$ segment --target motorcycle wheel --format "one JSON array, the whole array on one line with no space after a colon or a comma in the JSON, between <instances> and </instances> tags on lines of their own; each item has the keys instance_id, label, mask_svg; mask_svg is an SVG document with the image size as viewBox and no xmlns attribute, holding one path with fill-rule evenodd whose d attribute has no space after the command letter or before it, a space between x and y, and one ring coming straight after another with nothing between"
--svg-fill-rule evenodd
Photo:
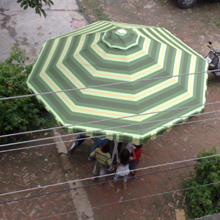
<instances>
[{"instance_id":1,"label":"motorcycle wheel","mask_svg":"<svg viewBox=\"0 0 220 220\"><path fill-rule=\"evenodd\" d=\"M177 0L177 4L178 4L180 8L185 9L190 8L194 6L196 4L197 0Z\"/></svg>"}]
</instances>

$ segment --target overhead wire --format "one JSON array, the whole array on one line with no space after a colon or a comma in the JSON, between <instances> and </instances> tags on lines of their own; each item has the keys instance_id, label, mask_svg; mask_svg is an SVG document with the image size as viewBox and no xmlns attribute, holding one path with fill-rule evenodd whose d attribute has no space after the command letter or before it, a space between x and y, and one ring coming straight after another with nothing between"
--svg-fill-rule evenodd
<instances>
[{"instance_id":1,"label":"overhead wire","mask_svg":"<svg viewBox=\"0 0 220 220\"><path fill-rule=\"evenodd\" d=\"M131 117L140 116L157 113L169 111L175 110L177 109L173 109L169 110L155 112L152 112L144 114L140 114L128 116L116 118L111 119L107 119L96 121L89 122L77 124L78 125L72 125L55 127L55 128L42 129L34 131L29 131L12 134L2 135L0 137L6 137L18 135L25 134L32 132L39 132L43 130L43 131L56 129L60 127L61 128L73 126L78 126L80 125L93 123L102 122L110 120L114 120ZM1 145L0 146L0 147L4 147L14 145L32 142L36 141L52 139L52 138L49 137L49 138L38 139L29 141L25 141L21 142L12 143ZM122 127L128 127L133 126L138 124L132 124L133 125L128 125L115 127L103 129L91 131L89 132L99 132L103 130L115 129ZM157 78L156 78L146 79L147 80L160 79L161 77ZM191 106L187 107L177 108L178 109L191 108ZM68 134L69 135L65 135L67 136L74 135L76 134ZM83 134L83 132L82 132L80 133L75 133L78 134ZM196 106L203 106L201 105L193 105ZM194 74L196 73L192 73L189 75ZM206 105L210 104L211 103L207 103ZM151 122L145 122L148 123L153 123ZM197 72L200 73L204 73L202 72ZM183 116L182 118L185 117L187 116ZM185 75L187 74L183 74L181 75ZM65 137L65 136L64 134L63 137ZM88 133L86 132L84 132L84 133ZM217 103L212 103L215 104ZM176 118L171 118L174 119ZM164 78L163 76L162 78ZM110 85L109 83L108 85ZM180 118L182 117L178 117ZM155 122L154 120L153 122ZM139 124L141 123L137 123ZM143 122L142 124L144 124Z\"/></svg>"},{"instance_id":2,"label":"overhead wire","mask_svg":"<svg viewBox=\"0 0 220 220\"><path fill-rule=\"evenodd\" d=\"M83 181L91 180L95 177L87 177L87 178L72 180L64 182L53 184L42 186L21 190L11 192L3 193L0 194L0 197L4 196L13 195L11 194L21 193L34 190L44 189L50 187L58 186L70 183L82 182ZM151 169L167 166L181 164L179 163L194 162L198 160L205 159L220 156L220 154L215 154L217 155L212 155L201 157L193 158L185 160L161 164L145 167L134 169L132 170L137 171ZM189 165L176 168L170 168L166 170L153 172L152 173L142 174L136 175L136 177L144 176L149 175L176 170L185 168L198 165L209 163L216 162L220 161L220 159L216 159L211 161L201 162L198 164ZM107 177L115 175L115 173L109 173L111 174L107 174L99 176L100 177ZM118 172L118 174L122 173L124 172ZM128 177L128 178L132 179L132 177ZM107 184L110 181L106 181ZM87 187L88 187L88 185L84 186ZM121 180L123 179L118 179ZM93 183L92 186L94 185ZM97 185L99 184L94 184ZM78 187L81 188L83 187Z\"/></svg>"},{"instance_id":3,"label":"overhead wire","mask_svg":"<svg viewBox=\"0 0 220 220\"><path fill-rule=\"evenodd\" d=\"M152 112L150 113L133 115L129 116L122 117L110 119L106 119L102 120L89 122L77 124L77 125L59 126L59 127L43 129L32 131L21 132L12 134L1 135L0 137L6 137L18 135L25 134L32 132L39 132L43 130L45 131L47 130L51 130L56 129L60 127L61 128L73 126L81 125L85 124L101 122L111 120L115 120L119 119L132 117L145 115L150 114L164 112L168 110L166 110L164 111ZM174 77L185 76L189 75L198 74L209 72L210 71L200 71L202 72L197 72L193 73L183 74L172 76L157 77L148 79L136 80L137 81L124 82L109 84L98 85L96 86L95 87L109 86L127 83L131 83L138 82L156 80L166 78L170 78ZM22 96L8 97L4 98L0 98L0 100L4 100L11 99L20 98L39 95L56 93L68 91L85 89L92 88L94 87L92 87L87 87L83 88L77 88L68 90L64 90L52 92L42 93L26 95ZM179 109L189 108L193 106L189 106L189 107L176 108ZM202 105L193 105L196 106L204 106ZM173 111L171 110L173 109L169 110L167 111ZM217 71L219 70L215 70L214 72ZM173 110L175 110L174 108ZM100 131L99 129L98 131Z\"/></svg>"},{"instance_id":4,"label":"overhead wire","mask_svg":"<svg viewBox=\"0 0 220 220\"><path fill-rule=\"evenodd\" d=\"M134 117L134 116L128 116L128 117ZM191 75L191 74L188 74L188 75ZM133 125L130 125L130 126L133 126ZM62 127L65 127L65 126L62 126ZM48 129L45 129L45 130L48 130ZM42 131L42 130L39 130L39 131ZM208 102L207 104L209 104ZM216 104L215 102L214 104ZM217 111L215 111L216 113ZM214 119L216 119L215 117ZM199 115L197 114L197 115ZM162 78L163 78L163 77ZM156 78L155 78L156 79ZM157 79L158 79L158 78ZM107 86L107 85L106 85ZM0 99L1 100L1 99ZM212 112L213 113L213 112ZM149 113L148 113L149 114ZM176 118L177 119L177 118ZM114 120L114 119L113 119ZM61 126L60 126L61 127ZM44 130L44 129L43 129ZM105 129L106 130L106 129ZM86 132L85 132L86 133ZM0 137L1 137L1 136ZM53 144L53 143L52 144Z\"/></svg>"},{"instance_id":5,"label":"overhead wire","mask_svg":"<svg viewBox=\"0 0 220 220\"><path fill-rule=\"evenodd\" d=\"M1 152L6 152L18 150L27 149L41 146L50 145L55 143L48 143L50 144L46 144L34 146L22 148L16 149L12 149L3 151ZM194 159L180 161L176 162L175 162L172 164L183 162L194 160L196 160L196 158L192 158ZM54 186L57 184L52 184L54 185L43 186L40 188L45 188L50 186ZM218 116L217 118L205 119L206 120L212 120L220 118ZM151 167L147 167L145 168L140 168L136 170L139 170L149 168L153 168ZM161 166L170 165L173 163L167 163L163 165ZM191 123L196 123L194 122L187 122L184 124ZM56 185L65 184L65 182L63 183L59 183ZM70 142L68 141L63 141L61 142L60 143L66 142ZM162 165L157 165L159 166L154 166L152 167L157 167ZM37 189L35 188L31 188L33 189L29 189L32 190ZM201 120L199 121L203 121L205 120ZM198 121L197 121L195 122L200 122ZM178 124L176 125L181 125L179 124ZM80 180L78 181L83 181L81 180ZM12 194L10 193L9 193L7 194ZM0 196L2 196L1 193ZM58 141L57 143L59 143ZM217 154L216 156L218 156ZM27 190L29 190L28 188Z\"/></svg>"},{"instance_id":6,"label":"overhead wire","mask_svg":"<svg viewBox=\"0 0 220 220\"><path fill-rule=\"evenodd\" d=\"M66 128L76 126L86 125L89 124L103 122L116 120L129 118L132 117L148 115L158 113L168 112L172 111L185 109L195 107L199 107L209 105L220 104L220 101L216 102L206 103L202 105L197 105L187 106L179 108L169 109L170 110L157 111L146 113L140 114L136 114L127 116L119 117L115 118L105 119L94 121L82 123L77 124L73 124L64 126L60 126L51 128L35 130L22 132L10 134L0 135L0 138L13 136L26 134L38 132L42 132L57 129L62 128Z\"/></svg>"},{"instance_id":7,"label":"overhead wire","mask_svg":"<svg viewBox=\"0 0 220 220\"><path fill-rule=\"evenodd\" d=\"M4 98L0 98L0 102L2 100L4 100L19 98L28 97L40 95L44 95L53 93L66 92L75 90L77 89L71 89L69 90L65 90L53 92L43 93L34 94L21 96L10 97ZM128 83L138 82L138 79L137 81L127 82L118 83L112 84L108 84L104 85L96 86L81 88L78 89L79 90L91 88L102 87L107 86L118 85ZM189 189L191 188L195 188L207 185L216 184L220 182L216 182L214 183L206 184L199 186L193 187L189 187ZM144 80L139 80L142 81L151 80L165 78L170 78L168 77L159 77L157 78L148 79ZM207 71L203 72L200 72L188 74L181 74L184 75L189 75L202 73L209 72ZM161 195L164 193L161 193L159 194L148 195L147 197L155 196L157 195ZM167 193L175 192L178 190L173 190L175 191L170 191L164 192ZM112 204L110 203L109 204L105 204L100 206L100 207ZM127 201L132 201L130 200L123 200L125 201L120 201L120 203ZM41 130L38 131L46 130L50 130L48 129L43 129ZM182 190L188 190L186 189L188 188L184 189ZM64 126L59 126L62 127L66 127ZM129 117L133 117L135 116L131 116ZM134 199L138 199L140 198L136 198ZM111 203L113 204L115 204L115 203ZM132 126L134 125L129 125ZM11 135L12 136L15 134ZM193 165L188 165L191 166ZM166 170L169 171L171 170ZM142 198L144 197L139 197ZM217 69L216 71L218 71ZM213 70L212 72L214 72ZM179 76L181 76L180 74ZM173 75L172 77L174 77ZM55 127L54 129L56 129ZM105 128L104 130L106 130ZM26 133L25 131L24 133ZM149 173L148 175L150 175ZM132 200L134 200L133 198ZM1 202L0 204L2 204Z\"/></svg>"},{"instance_id":8,"label":"overhead wire","mask_svg":"<svg viewBox=\"0 0 220 220\"><path fill-rule=\"evenodd\" d=\"M110 203L106 203L98 206L92 207L90 208L93 209L97 209L99 208L122 203L134 201L141 199L153 197L158 196L165 195L167 194L179 192L193 189L205 186L209 186L217 184L220 184L220 181L216 182L214 182L197 186L189 187L181 189L171 190L173 191L167 191L160 193L147 195L145 196L137 197L130 199L123 200ZM43 217L35 219L36 220L45 219L57 216L61 216L62 215L75 213L77 211L68 211L70 212L57 213L59 214L51 215L52 216ZM82 211L84 210L80 210L78 211Z\"/></svg>"},{"instance_id":9,"label":"overhead wire","mask_svg":"<svg viewBox=\"0 0 220 220\"><path fill-rule=\"evenodd\" d=\"M216 110L218 111L212 111L203 113L199 113L188 116L184 116L172 118L163 119L146 122L132 124L126 125L117 126L108 128L95 130L87 131L80 132L68 134L57 136L60 137L65 137L77 135L82 134L84 134L96 132L101 132L104 130L108 130L120 128L124 128L131 127L137 125L149 124L157 122L168 121L166 120L184 119L190 117L202 115L211 114L220 112L220 110ZM26 141L16 142L5 144L0 145L0 148L4 148L2 147L17 145L29 143L46 140L50 140L54 138L55 137L45 137L47 138L42 138L31 140ZM146 128L142 129L135 129L131 131L129 129L129 132L145 130L150 130L153 128ZM120 134L127 133L127 131L123 132L116 132L113 134ZM161 126L154 128L157 129L165 127L166 129L167 125L165 126ZM77 139L80 140L85 140L83 139ZM184 124L186 123L181 123ZM175 125L177 125L176 123Z\"/></svg>"},{"instance_id":10,"label":"overhead wire","mask_svg":"<svg viewBox=\"0 0 220 220\"><path fill-rule=\"evenodd\" d=\"M99 85L86 87L79 88L67 89L58 91L48 92L34 94L30 94L26 95L16 96L10 97L0 98L0 101L15 99L20 98L24 98L36 96L41 95L56 94L54 93L68 92L76 90L82 90L95 88L102 87L113 86L117 85L121 85L131 83L141 82L148 81L163 79L184 76L194 75L206 73L210 72L210 70L206 70L208 71L204 71L192 73L182 74L170 76L157 77L153 78L138 80L123 82L114 83L108 84ZM212 72L215 72L220 70L220 69L215 69L217 70L212 70Z\"/></svg>"},{"instance_id":11,"label":"overhead wire","mask_svg":"<svg viewBox=\"0 0 220 220\"><path fill-rule=\"evenodd\" d=\"M6 152L22 150L27 149L36 148L42 146L46 146L55 144L59 143L63 143L71 141L69 140L66 141L54 142L53 142L45 144L43 144L32 146L13 149L4 150L0 150L0 153L4 153ZM187 124L197 123L207 121L213 120L217 120L220 119L220 117L213 117L215 118L203 119L197 121L189 122L185 122L181 124L175 124L175 126ZM86 132L80 132L82 133L77 133L66 135L56 136L59 137L68 136L73 135L85 133ZM78 140L85 140L93 138L94 137L83 137L85 138L77 139ZM146 130L146 128L142 129L138 129L132 130L129 132L137 131ZM98 136L93 136L96 137L106 137L106 135L100 135ZM120 134L125 133L127 132L119 132L117 133L114 134ZM0 148L2 148L6 145L0 145ZM162 127L158 127L158 128L162 128L167 126L160 126ZM11 144L14 145L16 145L16 143ZM54 138L53 136L51 139ZM41 139L36 139L39 140ZM44 138L43 140L45 140ZM19 141L18 143L20 143Z\"/></svg>"},{"instance_id":12,"label":"overhead wire","mask_svg":"<svg viewBox=\"0 0 220 220\"><path fill-rule=\"evenodd\" d=\"M186 124L189 123L196 123L194 122L186 122ZM210 120L212 119L204 119L206 120ZM138 170L139 170L143 168L139 168ZM212 120L215 119L217 118L213 118ZM200 122L198 121L197 121L195 122ZM166 164L164 165L169 165L167 164ZM220 117L216 117L218 118ZM203 119L202 121L204 121ZM217 156L216 154L215 156ZM195 160L194 158L193 160ZM185 161L184 160L184 162L185 162Z\"/></svg>"},{"instance_id":13,"label":"overhead wire","mask_svg":"<svg viewBox=\"0 0 220 220\"><path fill-rule=\"evenodd\" d=\"M73 190L81 189L82 188L86 188L98 185L100 185L100 183L92 183L94 184L89 184L82 186L76 187L60 190L44 193L31 196L22 197L22 198L13 199L5 201L1 201L0 204L5 204L13 202L23 201L23 200L35 198L39 197L46 196L59 193L66 192ZM215 159L217 160L202 162L198 164L194 164L180 167L169 169L158 171L153 172L145 174L141 174L134 176L136 177L140 177L145 176L162 173L177 170L194 166L198 166L204 164L213 163L211 162L216 162L220 161L220 159ZM114 181L112 180L107 181L102 182L103 184L105 183L109 183ZM130 179L134 178L133 176L129 176L128 179ZM119 178L118 180L123 180L123 178ZM102 177L101 175L100 177Z\"/></svg>"}]
</instances>

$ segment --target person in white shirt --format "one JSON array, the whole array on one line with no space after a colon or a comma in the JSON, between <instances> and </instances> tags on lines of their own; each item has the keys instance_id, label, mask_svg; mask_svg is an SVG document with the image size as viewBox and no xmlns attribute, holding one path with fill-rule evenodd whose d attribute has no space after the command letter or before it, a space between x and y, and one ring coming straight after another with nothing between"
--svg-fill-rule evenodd
<instances>
[{"instance_id":1,"label":"person in white shirt","mask_svg":"<svg viewBox=\"0 0 220 220\"><path fill-rule=\"evenodd\" d=\"M113 182L110 182L110 186L114 187L114 185L115 181L116 183L117 181L120 176L123 177L123 188L126 189L127 189L127 185L128 175L130 172L129 167L129 163L130 153L128 149L124 149L120 154L119 158L120 162L115 166L117 167L115 176L114 177L114 183Z\"/></svg>"}]
</instances>

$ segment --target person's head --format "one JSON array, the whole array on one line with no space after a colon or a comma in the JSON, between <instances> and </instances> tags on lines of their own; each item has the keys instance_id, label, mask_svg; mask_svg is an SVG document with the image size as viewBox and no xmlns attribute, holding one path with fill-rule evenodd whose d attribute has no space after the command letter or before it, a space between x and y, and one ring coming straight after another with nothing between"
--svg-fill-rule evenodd
<instances>
[{"instance_id":1,"label":"person's head","mask_svg":"<svg viewBox=\"0 0 220 220\"><path fill-rule=\"evenodd\" d=\"M106 144L102 147L102 151L105 153L111 152L110 151L110 145L108 143Z\"/></svg>"},{"instance_id":2,"label":"person's head","mask_svg":"<svg viewBox=\"0 0 220 220\"><path fill-rule=\"evenodd\" d=\"M119 159L120 157L120 163L124 165L127 165L129 162L130 153L129 153L128 149L125 148L125 150L124 148L120 154Z\"/></svg>"},{"instance_id":3,"label":"person's head","mask_svg":"<svg viewBox=\"0 0 220 220\"><path fill-rule=\"evenodd\" d=\"M138 149L142 148L142 144L140 145L135 145L136 149L134 150L140 150Z\"/></svg>"}]
</instances>

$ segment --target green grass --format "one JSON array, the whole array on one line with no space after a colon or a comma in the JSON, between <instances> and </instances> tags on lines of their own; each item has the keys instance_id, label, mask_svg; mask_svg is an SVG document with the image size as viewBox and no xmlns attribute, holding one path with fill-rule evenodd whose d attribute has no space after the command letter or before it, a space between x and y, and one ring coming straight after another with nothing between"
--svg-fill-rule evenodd
<instances>
[{"instance_id":1,"label":"green grass","mask_svg":"<svg viewBox=\"0 0 220 220\"><path fill-rule=\"evenodd\" d=\"M103 12L103 8L99 7L100 8L96 8L92 10L94 11L96 15L99 20L109 20L110 21L109 17L107 17L109 16L104 13Z\"/></svg>"},{"instance_id":2,"label":"green grass","mask_svg":"<svg viewBox=\"0 0 220 220\"><path fill-rule=\"evenodd\" d=\"M220 18L214 18L215 19L212 19L208 22L215 24L219 29L220 27Z\"/></svg>"}]
</instances>

